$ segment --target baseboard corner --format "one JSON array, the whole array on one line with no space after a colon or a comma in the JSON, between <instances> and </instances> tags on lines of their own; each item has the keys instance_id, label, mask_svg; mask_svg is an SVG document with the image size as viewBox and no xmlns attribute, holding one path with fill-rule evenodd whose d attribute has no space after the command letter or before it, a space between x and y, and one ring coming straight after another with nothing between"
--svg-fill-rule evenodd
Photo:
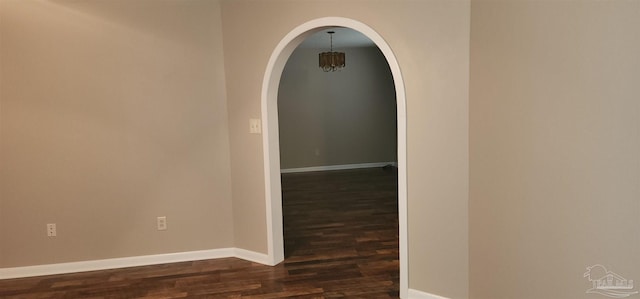
<instances>
[{"instance_id":1,"label":"baseboard corner","mask_svg":"<svg viewBox=\"0 0 640 299\"><path fill-rule=\"evenodd\" d=\"M409 289L408 292L408 299L449 299L449 298L421 291L413 289Z\"/></svg>"},{"instance_id":2,"label":"baseboard corner","mask_svg":"<svg viewBox=\"0 0 640 299\"><path fill-rule=\"evenodd\" d=\"M240 248L234 248L234 256L237 258L257 263L265 265L273 266L268 255L266 254L261 253L244 249Z\"/></svg>"}]
</instances>

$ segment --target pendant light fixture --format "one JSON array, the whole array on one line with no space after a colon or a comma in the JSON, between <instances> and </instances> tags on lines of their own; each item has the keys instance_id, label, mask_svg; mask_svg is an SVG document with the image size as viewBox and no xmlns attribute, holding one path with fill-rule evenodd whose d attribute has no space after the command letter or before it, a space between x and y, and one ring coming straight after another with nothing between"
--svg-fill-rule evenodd
<instances>
[{"instance_id":1,"label":"pendant light fixture","mask_svg":"<svg viewBox=\"0 0 640 299\"><path fill-rule=\"evenodd\" d=\"M330 52L325 52L319 53L319 67L325 72L340 70L345 67L345 52L333 52L332 40L334 31L329 31L327 32L330 36Z\"/></svg>"}]
</instances>

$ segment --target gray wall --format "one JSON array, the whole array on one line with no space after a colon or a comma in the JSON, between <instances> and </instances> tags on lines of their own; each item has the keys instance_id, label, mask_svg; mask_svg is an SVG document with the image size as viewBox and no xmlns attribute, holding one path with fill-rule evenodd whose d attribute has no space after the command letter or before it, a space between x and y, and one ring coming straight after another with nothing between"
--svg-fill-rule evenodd
<instances>
[{"instance_id":1,"label":"gray wall","mask_svg":"<svg viewBox=\"0 0 640 299\"><path fill-rule=\"evenodd\" d=\"M582 298L606 298L600 295L584 293L593 285L583 275L589 265L600 264L628 279L640 280L640 44L640 1L582 1L473 1L472 9L470 112L470 288L473 299L517 298L526 299L551 298L575 299Z\"/></svg>"},{"instance_id":2,"label":"gray wall","mask_svg":"<svg viewBox=\"0 0 640 299\"><path fill-rule=\"evenodd\" d=\"M83 1L4 1L0 2L0 166L0 268L233 247L233 237L228 126L222 46L220 3L204 0L178 2L145 0ZM156 216L167 216L168 231L156 231ZM57 223L57 238L47 238L45 223Z\"/></svg>"},{"instance_id":3,"label":"gray wall","mask_svg":"<svg viewBox=\"0 0 640 299\"><path fill-rule=\"evenodd\" d=\"M281 80L278 97L281 161L281 169L315 166L321 166L396 161L396 101L393 79L386 60L377 47L366 47L343 49L346 53L347 68L336 72L323 72L318 66L318 53L327 49L297 48L288 61Z\"/></svg>"}]
</instances>

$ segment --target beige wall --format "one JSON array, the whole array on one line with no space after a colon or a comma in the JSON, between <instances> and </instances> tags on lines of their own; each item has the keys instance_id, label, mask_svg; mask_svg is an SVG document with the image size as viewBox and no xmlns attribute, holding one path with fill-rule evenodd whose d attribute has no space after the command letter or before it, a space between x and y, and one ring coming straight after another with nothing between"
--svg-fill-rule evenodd
<instances>
[{"instance_id":1,"label":"beige wall","mask_svg":"<svg viewBox=\"0 0 640 299\"><path fill-rule=\"evenodd\" d=\"M470 116L470 284L471 298L483 299L518 298L600 298L604 296L584 294L591 285L584 276L585 267L598 263L629 279L640 280L640 47L640 1L614 1L577 0L569 1L472 1Z\"/></svg>"},{"instance_id":2,"label":"beige wall","mask_svg":"<svg viewBox=\"0 0 640 299\"><path fill-rule=\"evenodd\" d=\"M349 66L338 72L323 72L318 66L318 53L328 49L297 48L288 60L282 75L278 92L278 111L281 163L281 169L315 166L321 166L396 161L396 101L393 77L384 56L376 46L353 48L337 48L346 54Z\"/></svg>"},{"instance_id":3,"label":"beige wall","mask_svg":"<svg viewBox=\"0 0 640 299\"><path fill-rule=\"evenodd\" d=\"M235 240L238 247L266 253L265 207L262 144L261 136L248 134L248 119L261 116L260 100L262 81L268 60L273 50L283 37L297 26L312 19L329 16L348 17L365 23L378 32L388 43L395 53L404 77L407 97L408 145L408 162L409 254L410 288L454 298L468 298L468 225L467 221L468 185L468 99L469 19L470 7L468 1L366 1L340 1L223 1L222 7L230 128ZM337 13L327 13L327 7L340 7Z\"/></svg>"},{"instance_id":4,"label":"beige wall","mask_svg":"<svg viewBox=\"0 0 640 299\"><path fill-rule=\"evenodd\" d=\"M365 10L362 1L223 1L221 14L216 1L30 1L2 0L1 16L0 143L2 172L0 179L1 267L6 267L228 247L233 246L266 253L265 202L261 136L248 134L248 119L260 116L260 87L268 59L278 42L295 27L314 18L325 17L327 4L342 7L338 15L364 22L380 33L393 49L402 69L407 94L410 288L454 298L468 298L468 105L470 5L468 1L368 1ZM155 231L155 216L168 215L169 231ZM57 222L59 236L54 239L45 238L45 223ZM220 14L224 31L224 61L221 46ZM228 120L225 101L225 85L228 98Z\"/></svg>"},{"instance_id":5,"label":"beige wall","mask_svg":"<svg viewBox=\"0 0 640 299\"><path fill-rule=\"evenodd\" d=\"M640 2L632 0L608 1L474 1L470 10L469 1L367 1L365 10L362 1L222 1L225 57L222 53L221 11L216 1L34 1L0 0L0 267L7 267L229 247L266 252L264 185L261 136L248 134L248 119L260 116L260 87L270 53L284 35L303 22L326 15L326 7L341 7L338 15L361 21L378 31L394 50L404 77L407 95L410 288L453 298L585 298L591 284L582 276L586 266L599 263L630 279L640 280L640 132ZM155 231L155 216L168 215L169 231ZM59 237L45 237L45 223L57 222ZM225 85L229 101L227 113Z\"/></svg>"},{"instance_id":6,"label":"beige wall","mask_svg":"<svg viewBox=\"0 0 640 299\"><path fill-rule=\"evenodd\" d=\"M156 1L152 0L66 1L37 1L1 0L0 5L0 107L0 162L2 167L0 177L0 267L8 267L209 249L233 246L229 150L219 4L214 1ZM156 216L167 215L169 230L160 233L155 227ZM57 223L58 238L46 238L45 223Z\"/></svg>"}]
</instances>

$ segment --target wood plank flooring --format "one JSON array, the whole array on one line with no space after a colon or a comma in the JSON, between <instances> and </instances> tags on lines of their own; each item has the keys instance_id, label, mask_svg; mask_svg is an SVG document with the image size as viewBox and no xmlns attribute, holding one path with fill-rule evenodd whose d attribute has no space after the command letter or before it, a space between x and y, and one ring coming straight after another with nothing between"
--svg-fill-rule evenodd
<instances>
[{"instance_id":1,"label":"wood plank flooring","mask_svg":"<svg viewBox=\"0 0 640 299\"><path fill-rule=\"evenodd\" d=\"M397 298L399 291L397 176L394 168L374 168L368 169L292 174L282 175L285 246L285 262L272 267L232 258L189 262L19 279L0 280L0 298L12 299L53 298L335 298Z\"/></svg>"}]
</instances>

